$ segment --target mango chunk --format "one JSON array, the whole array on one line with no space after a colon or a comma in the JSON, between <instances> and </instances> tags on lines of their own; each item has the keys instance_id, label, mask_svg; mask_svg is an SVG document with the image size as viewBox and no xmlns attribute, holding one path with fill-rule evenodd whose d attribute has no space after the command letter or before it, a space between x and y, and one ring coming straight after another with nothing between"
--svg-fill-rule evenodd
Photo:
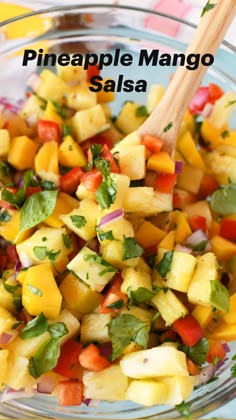
<instances>
[{"instance_id":1,"label":"mango chunk","mask_svg":"<svg viewBox=\"0 0 236 420\"><path fill-rule=\"evenodd\" d=\"M61 307L62 297L55 280L51 266L48 262L43 264L38 265L28 268L26 276L22 288L22 301L23 305L29 314L36 316L43 312L47 318L55 318L59 316L60 311Z\"/></svg>"},{"instance_id":2,"label":"mango chunk","mask_svg":"<svg viewBox=\"0 0 236 420\"><path fill-rule=\"evenodd\" d=\"M84 153L82 149L78 144L72 137L68 135L64 139L62 143L60 144L59 149L59 163L64 166L73 167L78 167L76 166L82 167L86 165L87 161L87 160Z\"/></svg>"},{"instance_id":3,"label":"mango chunk","mask_svg":"<svg viewBox=\"0 0 236 420\"><path fill-rule=\"evenodd\" d=\"M236 293L234 293L230 298L230 308L228 313L227 313L223 316L224 320L227 324L236 324Z\"/></svg>"},{"instance_id":4,"label":"mango chunk","mask_svg":"<svg viewBox=\"0 0 236 420\"><path fill-rule=\"evenodd\" d=\"M192 312L193 317L196 319L203 329L204 329L213 318L214 314L213 309L212 307L207 307L199 304L197 305L196 305Z\"/></svg>"},{"instance_id":5,"label":"mango chunk","mask_svg":"<svg viewBox=\"0 0 236 420\"><path fill-rule=\"evenodd\" d=\"M11 143L8 155L8 161L15 169L22 170L29 169L33 168L35 156L38 148L38 144L25 135L24 135L13 138Z\"/></svg>"},{"instance_id":6,"label":"mango chunk","mask_svg":"<svg viewBox=\"0 0 236 420\"><path fill-rule=\"evenodd\" d=\"M16 210L11 210L10 215L11 215L11 219L9 221L0 223L0 235L6 240L10 242L13 242L17 244L21 242L26 239L32 234L33 230L32 228L24 231L19 234L20 228L20 212Z\"/></svg>"},{"instance_id":7,"label":"mango chunk","mask_svg":"<svg viewBox=\"0 0 236 420\"><path fill-rule=\"evenodd\" d=\"M55 174L59 174L58 161L58 146L57 142L53 141L51 141L43 144L42 146L35 157L35 170L36 174L40 174L41 171L43 171Z\"/></svg>"},{"instance_id":8,"label":"mango chunk","mask_svg":"<svg viewBox=\"0 0 236 420\"><path fill-rule=\"evenodd\" d=\"M159 228L150 222L149 221L145 221L136 232L135 237L138 243L145 249L149 248L156 245L166 236L166 232L163 230Z\"/></svg>"},{"instance_id":9,"label":"mango chunk","mask_svg":"<svg viewBox=\"0 0 236 420\"><path fill-rule=\"evenodd\" d=\"M56 205L54 209L52 214L44 221L45 224L53 228L61 228L64 224L64 223L60 217L60 215L71 212L73 210L79 207L79 201L65 193L61 192L60 192L57 197Z\"/></svg>"},{"instance_id":10,"label":"mango chunk","mask_svg":"<svg viewBox=\"0 0 236 420\"><path fill-rule=\"evenodd\" d=\"M153 153L148 160L147 164L147 168L154 171L164 173L168 173L173 174L175 171L175 164L168 153L164 151L160 151L159 153Z\"/></svg>"},{"instance_id":11,"label":"mango chunk","mask_svg":"<svg viewBox=\"0 0 236 420\"><path fill-rule=\"evenodd\" d=\"M222 321L220 324L214 331L207 335L208 340L209 339L223 341L232 341L236 339L236 323L232 324L227 324L226 322Z\"/></svg>"},{"instance_id":12,"label":"mango chunk","mask_svg":"<svg viewBox=\"0 0 236 420\"><path fill-rule=\"evenodd\" d=\"M189 130L179 139L177 146L178 149L186 161L190 166L196 167L203 170L204 171L206 171L206 167L204 162L197 148L193 138Z\"/></svg>"},{"instance_id":13,"label":"mango chunk","mask_svg":"<svg viewBox=\"0 0 236 420\"><path fill-rule=\"evenodd\" d=\"M223 260L227 260L231 257L235 255L236 255L236 244L218 235L215 235L211 240L213 251L218 259L221 261Z\"/></svg>"}]
</instances>

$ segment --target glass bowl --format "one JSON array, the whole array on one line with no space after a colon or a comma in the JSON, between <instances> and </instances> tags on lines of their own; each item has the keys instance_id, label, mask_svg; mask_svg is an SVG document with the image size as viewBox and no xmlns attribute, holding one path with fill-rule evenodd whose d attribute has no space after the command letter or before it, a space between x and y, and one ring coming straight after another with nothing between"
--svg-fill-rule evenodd
<instances>
[{"instance_id":1,"label":"glass bowl","mask_svg":"<svg viewBox=\"0 0 236 420\"><path fill-rule=\"evenodd\" d=\"M27 66L22 66L22 57L25 49L33 49L42 48L47 51L59 54L64 52L71 53L97 53L108 52L113 55L117 49L121 54L128 53L133 56L133 63L130 67L110 65L102 69L102 76L117 79L120 74L126 79L136 81L143 79L147 81L147 92L152 82L167 85L176 67L172 66L138 66L138 59L141 49L148 50L157 49L162 53L174 54L184 52L190 40L195 27L190 23L168 16L137 7L102 4L95 4L88 2L79 6L55 7L28 14L18 18L11 19L0 24L0 92L0 96L14 103L24 97L26 81L32 72L41 70L43 66L37 66L35 61L30 62ZM173 408L163 406L145 407L129 402L101 403L96 406L60 407L57 402L56 398L37 394L29 398L24 398L13 400L3 403L0 412L6 416L18 418L23 417L54 418L58 417L88 419L140 419L175 418L180 416L179 412ZM198 418L236 397L236 382L231 376L232 357L236 350L236 343L232 342L226 363L217 372L218 380L196 389L190 399L192 416ZM224 42L216 55L214 65L209 67L204 82L213 82L218 84L226 91L236 89L235 68L235 48ZM115 102L111 104L114 116L126 99L145 104L146 92L126 92L122 91L117 93Z\"/></svg>"}]
</instances>

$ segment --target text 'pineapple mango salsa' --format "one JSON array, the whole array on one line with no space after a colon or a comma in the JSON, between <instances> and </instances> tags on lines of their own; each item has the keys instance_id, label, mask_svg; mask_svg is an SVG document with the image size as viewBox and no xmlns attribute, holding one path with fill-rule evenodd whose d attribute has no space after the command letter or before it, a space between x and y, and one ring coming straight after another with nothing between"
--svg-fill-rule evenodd
<instances>
[{"instance_id":1,"label":"text 'pineapple mango salsa'","mask_svg":"<svg viewBox=\"0 0 236 420\"><path fill-rule=\"evenodd\" d=\"M27 98L19 110L5 103L0 114L0 177L1 181L0 214L1 251L0 258L1 279L0 288L0 382L3 386L2 402L7 400L12 389L30 394L35 391L56 396L60 405L80 405L92 400L129 400L147 406L158 404L178 406L190 397L194 387L202 385L213 377L229 349L226 342L236 339L236 132L229 129L228 122L236 102L236 95L230 92L225 93L215 84L199 88L185 115L179 134L174 159L163 149L163 141L149 134L141 138L136 131L152 111L165 92L162 86L152 85L145 105L127 101L114 119L107 104L115 98L112 92L91 92L88 82L96 70L92 66L87 69L57 66L57 75L45 69L40 75L34 74L29 78ZM172 130L171 121L164 130Z\"/></svg>"}]
</instances>

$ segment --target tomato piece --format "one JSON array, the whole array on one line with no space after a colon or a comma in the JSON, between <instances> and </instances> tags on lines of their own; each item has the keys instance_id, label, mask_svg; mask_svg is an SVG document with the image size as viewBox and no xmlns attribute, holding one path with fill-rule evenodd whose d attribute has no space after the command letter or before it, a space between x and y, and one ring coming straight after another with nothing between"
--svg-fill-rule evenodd
<instances>
[{"instance_id":1,"label":"tomato piece","mask_svg":"<svg viewBox=\"0 0 236 420\"><path fill-rule=\"evenodd\" d=\"M88 65L87 74L87 81L90 82L90 79L94 76L98 76L100 73L100 69L99 71L98 65Z\"/></svg>"},{"instance_id":2,"label":"tomato piece","mask_svg":"<svg viewBox=\"0 0 236 420\"><path fill-rule=\"evenodd\" d=\"M81 182L85 187L85 188L89 190L89 191L96 192L96 191L100 185L103 179L103 177L101 173L98 169L94 168L92 170L88 172L83 174L81 178Z\"/></svg>"},{"instance_id":3,"label":"tomato piece","mask_svg":"<svg viewBox=\"0 0 236 420\"><path fill-rule=\"evenodd\" d=\"M184 344L188 346L194 346L200 339L204 337L204 331L203 329L195 318L190 314L182 318L180 318L173 323L173 330L181 337Z\"/></svg>"},{"instance_id":4,"label":"tomato piece","mask_svg":"<svg viewBox=\"0 0 236 420\"><path fill-rule=\"evenodd\" d=\"M218 364L217 363L218 361L224 359L226 355L223 344L221 342L217 341L210 347L210 349L207 354L207 359L208 363Z\"/></svg>"},{"instance_id":5,"label":"tomato piece","mask_svg":"<svg viewBox=\"0 0 236 420\"><path fill-rule=\"evenodd\" d=\"M117 274L114 279L113 279L111 284L108 289L107 293L105 295L101 305L100 313L102 313L119 312L121 308L128 301L128 299L127 295L121 292L121 285L123 281L123 280L120 274ZM124 303L120 302L121 303L121 307L120 308L109 308L109 305L111 305L119 301L124 301L122 302Z\"/></svg>"},{"instance_id":6,"label":"tomato piece","mask_svg":"<svg viewBox=\"0 0 236 420\"><path fill-rule=\"evenodd\" d=\"M214 191L218 189L219 185L213 175L211 175L205 174L202 181L200 188L199 194L199 198L202 199L206 198L207 196L212 194Z\"/></svg>"},{"instance_id":7,"label":"tomato piece","mask_svg":"<svg viewBox=\"0 0 236 420\"><path fill-rule=\"evenodd\" d=\"M158 138L158 137L148 134L142 138L142 143L150 152L154 153L158 153L162 147L163 145L163 141Z\"/></svg>"},{"instance_id":8,"label":"tomato piece","mask_svg":"<svg viewBox=\"0 0 236 420\"><path fill-rule=\"evenodd\" d=\"M93 344L89 344L87 347L82 350L79 356L79 361L82 367L91 371L97 372L103 370L108 367L110 366L110 362L103 356L100 354L100 350L97 346Z\"/></svg>"},{"instance_id":9,"label":"tomato piece","mask_svg":"<svg viewBox=\"0 0 236 420\"><path fill-rule=\"evenodd\" d=\"M210 83L208 87L209 91L209 102L212 104L216 104L214 103L224 95L224 91L216 84L212 83Z\"/></svg>"},{"instance_id":10,"label":"tomato piece","mask_svg":"<svg viewBox=\"0 0 236 420\"><path fill-rule=\"evenodd\" d=\"M190 375L195 376L199 374L200 373L200 369L199 366L196 365L191 359L187 357L186 360L188 370Z\"/></svg>"},{"instance_id":11,"label":"tomato piece","mask_svg":"<svg viewBox=\"0 0 236 420\"><path fill-rule=\"evenodd\" d=\"M58 384L58 400L60 405L63 406L77 406L82 404L83 400L83 385L82 381L81 381L73 379L71 380L67 380L59 381Z\"/></svg>"},{"instance_id":12,"label":"tomato piece","mask_svg":"<svg viewBox=\"0 0 236 420\"><path fill-rule=\"evenodd\" d=\"M226 239L233 241L236 241L236 220L228 219L222 219L221 223L220 224L220 236L221 236Z\"/></svg>"},{"instance_id":13,"label":"tomato piece","mask_svg":"<svg viewBox=\"0 0 236 420\"><path fill-rule=\"evenodd\" d=\"M168 194L172 192L177 180L177 174L161 173L162 174L158 174L157 178L155 181L154 185L154 189L159 191L160 192Z\"/></svg>"},{"instance_id":14,"label":"tomato piece","mask_svg":"<svg viewBox=\"0 0 236 420\"><path fill-rule=\"evenodd\" d=\"M60 178L60 184L63 191L68 194L73 194L76 190L78 186L81 181L82 175L83 177L84 171L79 167L74 167L74 168L64 175L63 174Z\"/></svg>"},{"instance_id":15,"label":"tomato piece","mask_svg":"<svg viewBox=\"0 0 236 420\"><path fill-rule=\"evenodd\" d=\"M7 262L11 264L12 265L14 265L19 261L19 257L16 250L16 246L12 244L8 244L10 245L7 245L6 250Z\"/></svg>"},{"instance_id":16,"label":"tomato piece","mask_svg":"<svg viewBox=\"0 0 236 420\"><path fill-rule=\"evenodd\" d=\"M61 138L61 129L58 123L54 122L55 121L43 120L39 120L38 122L37 129L39 140L42 143L53 141L59 143Z\"/></svg>"},{"instance_id":17,"label":"tomato piece","mask_svg":"<svg viewBox=\"0 0 236 420\"><path fill-rule=\"evenodd\" d=\"M26 189L26 196L28 197L38 192L42 191L42 188L39 186L28 186Z\"/></svg>"},{"instance_id":18,"label":"tomato piece","mask_svg":"<svg viewBox=\"0 0 236 420\"><path fill-rule=\"evenodd\" d=\"M188 220L190 226L193 231L199 230L200 229L204 232L206 233L207 223L206 218L204 216L198 215L192 215Z\"/></svg>"},{"instance_id":19,"label":"tomato piece","mask_svg":"<svg viewBox=\"0 0 236 420\"><path fill-rule=\"evenodd\" d=\"M78 376L79 362L78 357L82 350L82 344L72 339L70 339L62 345L60 354L56 367L52 370L55 372L67 378L77 378Z\"/></svg>"},{"instance_id":20,"label":"tomato piece","mask_svg":"<svg viewBox=\"0 0 236 420\"><path fill-rule=\"evenodd\" d=\"M115 160L114 157L110 151L107 145L105 144L104 144L101 151L101 157L102 157L108 161L110 162L110 171L114 173L120 173L120 168L118 164Z\"/></svg>"}]
</instances>

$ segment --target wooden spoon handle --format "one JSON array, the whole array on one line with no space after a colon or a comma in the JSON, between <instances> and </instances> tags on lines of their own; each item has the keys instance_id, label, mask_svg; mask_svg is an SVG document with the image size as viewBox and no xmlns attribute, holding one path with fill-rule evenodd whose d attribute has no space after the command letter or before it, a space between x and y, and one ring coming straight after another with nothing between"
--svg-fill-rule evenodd
<instances>
[{"instance_id":1,"label":"wooden spoon handle","mask_svg":"<svg viewBox=\"0 0 236 420\"><path fill-rule=\"evenodd\" d=\"M145 122L137 131L142 136L147 133L155 135L162 139L165 143L165 149L171 153L174 148L177 134L184 114L193 96L200 84L204 75L209 67L202 65L199 61L199 67L195 70L189 70L184 66L178 68L173 77L160 103ZM205 12L189 46L185 54L186 58L188 54L210 54L214 55L222 41L227 30L232 20L236 13L236 0L211 0L210 3L216 6ZM174 124L168 131L164 132L164 128L170 123Z\"/></svg>"}]
</instances>

